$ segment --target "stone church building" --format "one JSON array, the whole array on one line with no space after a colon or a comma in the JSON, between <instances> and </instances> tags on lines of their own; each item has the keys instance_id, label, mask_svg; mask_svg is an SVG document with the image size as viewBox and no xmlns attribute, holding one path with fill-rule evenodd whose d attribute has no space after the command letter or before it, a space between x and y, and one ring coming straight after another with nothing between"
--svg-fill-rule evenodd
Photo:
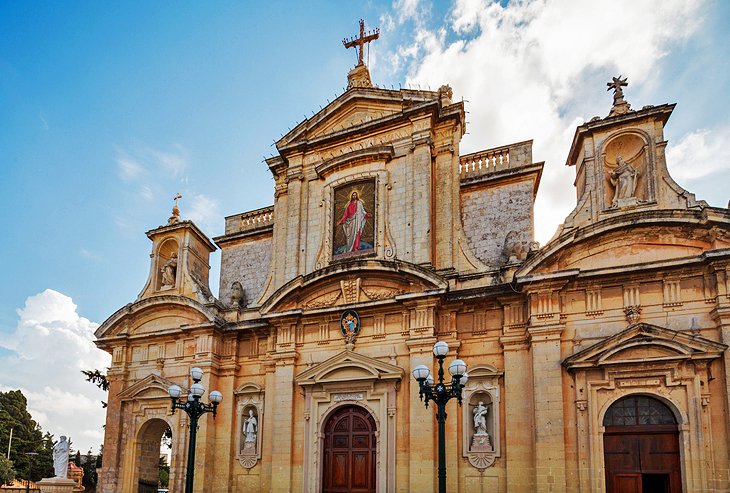
<instances>
[{"instance_id":1,"label":"stone church building","mask_svg":"<svg viewBox=\"0 0 730 493\"><path fill-rule=\"evenodd\" d=\"M97 345L112 355L100 492L131 493L156 480L160 437L172 429L171 492L183 492L190 424L185 412L172 413L168 386L179 384L185 397L191 385L190 368L202 368L204 387L225 395L215 417L205 414L199 423L195 464L195 492L433 492L436 488L437 443L434 407L425 408L410 372L419 364L435 371L434 342L447 341L451 355L469 365L462 406L452 400L447 406L446 437L447 486L449 492L728 492L730 404L730 211L709 206L678 185L667 172L664 128L675 106L669 103L633 110L623 98L622 79L613 79L614 101L607 117L595 117L577 128L565 163L575 170L576 207L542 248L533 241L533 206L543 168L529 140L464 155L458 150L465 128L465 103L453 101L449 86L433 91L375 87L361 62L350 72L348 89L333 102L282 137L267 164L275 181L272 206L225 217L225 234L211 239L175 208L167 224L147 232L152 244L149 277L139 297L110 316L97 330ZM218 298L209 289L209 254L222 250Z\"/></svg>"}]
</instances>

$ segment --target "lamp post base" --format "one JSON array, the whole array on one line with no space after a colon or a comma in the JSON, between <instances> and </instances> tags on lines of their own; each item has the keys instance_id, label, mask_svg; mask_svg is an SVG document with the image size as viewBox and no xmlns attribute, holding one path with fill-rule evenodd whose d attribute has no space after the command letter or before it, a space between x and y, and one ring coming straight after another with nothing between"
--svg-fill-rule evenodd
<instances>
[{"instance_id":1,"label":"lamp post base","mask_svg":"<svg viewBox=\"0 0 730 493\"><path fill-rule=\"evenodd\" d=\"M66 478L59 478L56 477L52 478L45 478L37 483L40 488L41 493L72 493L77 483L74 480Z\"/></svg>"}]
</instances>

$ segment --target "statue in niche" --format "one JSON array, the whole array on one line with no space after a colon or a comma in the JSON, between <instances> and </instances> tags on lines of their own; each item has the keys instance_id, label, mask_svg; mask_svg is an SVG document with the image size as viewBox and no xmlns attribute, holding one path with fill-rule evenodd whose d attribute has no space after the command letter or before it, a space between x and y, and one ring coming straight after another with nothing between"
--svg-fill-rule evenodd
<instances>
[{"instance_id":1,"label":"statue in niche","mask_svg":"<svg viewBox=\"0 0 730 493\"><path fill-rule=\"evenodd\" d=\"M236 281L231 284L231 293L230 298L231 302L231 306L239 309L245 307L245 300L244 291L242 286L240 282Z\"/></svg>"},{"instance_id":2,"label":"statue in niche","mask_svg":"<svg viewBox=\"0 0 730 493\"><path fill-rule=\"evenodd\" d=\"M258 422L253 409L249 409L248 416L244 421L243 426L244 443L243 450L244 453L256 453L256 446L258 426Z\"/></svg>"},{"instance_id":3,"label":"statue in niche","mask_svg":"<svg viewBox=\"0 0 730 493\"><path fill-rule=\"evenodd\" d=\"M634 167L624 161L623 157L617 156L617 166L609 172L609 178L611 183L614 187L614 193L612 203L612 207L619 207L629 205L634 205L638 202L634 194L635 194L639 173Z\"/></svg>"},{"instance_id":4,"label":"statue in niche","mask_svg":"<svg viewBox=\"0 0 730 493\"><path fill-rule=\"evenodd\" d=\"M169 260L165 264L161 269L162 276L161 281L161 289L169 289L174 287L176 282L177 260L176 254L173 254Z\"/></svg>"},{"instance_id":5,"label":"statue in niche","mask_svg":"<svg viewBox=\"0 0 730 493\"><path fill-rule=\"evenodd\" d=\"M492 451L492 446L490 437L487 431L487 416L489 408L485 406L483 401L479 401L473 411L474 434L472 437L471 451L477 452Z\"/></svg>"}]
</instances>

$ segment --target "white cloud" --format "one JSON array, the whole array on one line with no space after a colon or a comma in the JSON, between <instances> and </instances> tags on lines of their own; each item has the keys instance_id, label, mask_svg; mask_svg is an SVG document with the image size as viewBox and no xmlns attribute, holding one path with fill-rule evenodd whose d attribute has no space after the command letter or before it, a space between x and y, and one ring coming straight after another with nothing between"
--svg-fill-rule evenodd
<instances>
[{"instance_id":1,"label":"white cloud","mask_svg":"<svg viewBox=\"0 0 730 493\"><path fill-rule=\"evenodd\" d=\"M136 179L143 174L145 170L144 166L134 159L125 154L118 154L116 161L119 173L122 179L126 181L131 181Z\"/></svg>"},{"instance_id":2,"label":"white cloud","mask_svg":"<svg viewBox=\"0 0 730 493\"><path fill-rule=\"evenodd\" d=\"M218 202L214 199L202 194L194 194L189 202L189 207L184 207L182 201L180 206L183 219L190 219L199 227L210 236L214 236L222 233L223 222L222 220Z\"/></svg>"},{"instance_id":3,"label":"white cloud","mask_svg":"<svg viewBox=\"0 0 730 493\"><path fill-rule=\"evenodd\" d=\"M85 369L106 369L110 362L109 355L95 347L93 334L98 325L78 315L76 306L70 297L49 288L38 294L27 298L24 307L18 310L19 320L15 331L0 341L0 345L11 350L10 354L0 356L0 367L6 369L0 391L21 389L28 400L29 411L45 430L51 433L57 438L62 434L72 437L75 447L84 452L90 448L96 452L103 439L102 427L105 417L100 401L106 399L105 393L86 381L80 370Z\"/></svg>"},{"instance_id":4,"label":"white cloud","mask_svg":"<svg viewBox=\"0 0 730 493\"><path fill-rule=\"evenodd\" d=\"M730 158L725 151L726 143L730 141L730 127L725 127L716 130L702 129L686 134L675 144L670 143L667 149L666 157L669 170L674 178L680 180L689 180L698 179L718 172L730 170Z\"/></svg>"},{"instance_id":5,"label":"white cloud","mask_svg":"<svg viewBox=\"0 0 730 493\"><path fill-rule=\"evenodd\" d=\"M175 151L165 151L153 149L149 149L147 151L152 158L160 167L162 171L175 177L182 175L187 165L187 152L181 145L175 145Z\"/></svg>"},{"instance_id":6,"label":"white cloud","mask_svg":"<svg viewBox=\"0 0 730 493\"><path fill-rule=\"evenodd\" d=\"M546 163L536 207L536 238L545 243L575 204L574 169L564 166L575 126L595 115L608 115L612 96L606 92L605 82L615 75L628 76L631 85L625 92L627 100L637 106L662 103L632 101L632 87L656 81L660 58L696 33L701 23L701 1L669 0L662 3L628 0L599 3L576 0L533 1L510 2L506 7L490 1L458 0L453 5L447 32L442 26L429 30L417 21L409 42L392 50L392 55L381 57L394 65L406 63L409 68L408 84L434 88L448 82L454 89L456 98L466 98L469 124L459 152L464 153L534 138L533 158ZM393 8L398 12L411 12L398 2ZM421 5L416 12L426 11Z\"/></svg>"}]
</instances>

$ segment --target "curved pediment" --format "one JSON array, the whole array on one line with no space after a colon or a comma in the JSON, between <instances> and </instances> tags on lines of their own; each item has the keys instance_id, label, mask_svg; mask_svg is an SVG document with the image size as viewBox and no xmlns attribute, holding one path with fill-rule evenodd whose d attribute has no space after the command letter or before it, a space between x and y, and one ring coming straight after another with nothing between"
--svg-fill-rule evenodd
<instances>
[{"instance_id":1,"label":"curved pediment","mask_svg":"<svg viewBox=\"0 0 730 493\"><path fill-rule=\"evenodd\" d=\"M163 398L170 399L168 391L170 386L178 384L164 377L155 374L151 374L146 377L138 381L118 394L118 398L122 400L139 399L156 399ZM183 394L187 394L187 389L183 388Z\"/></svg>"},{"instance_id":2,"label":"curved pediment","mask_svg":"<svg viewBox=\"0 0 730 493\"><path fill-rule=\"evenodd\" d=\"M216 324L220 323L213 310L190 298L177 295L163 295L143 299L127 305L110 316L96 331L95 335L98 340L121 336L153 334L166 330L203 324Z\"/></svg>"},{"instance_id":3,"label":"curved pediment","mask_svg":"<svg viewBox=\"0 0 730 493\"><path fill-rule=\"evenodd\" d=\"M644 364L652 362L680 360L702 360L719 358L728 346L691 333L676 331L644 323L634 325L619 333L603 340L567 358L563 362L564 367L571 370L596 368L608 365L629 364Z\"/></svg>"},{"instance_id":4,"label":"curved pediment","mask_svg":"<svg viewBox=\"0 0 730 493\"><path fill-rule=\"evenodd\" d=\"M263 303L261 309L261 313L286 312L294 310L309 311L356 305L364 303L382 303L392 301L401 296L447 289L448 285L447 281L433 272L412 264L396 261L354 260L335 264L305 276L300 276L284 285Z\"/></svg>"},{"instance_id":5,"label":"curved pediment","mask_svg":"<svg viewBox=\"0 0 730 493\"><path fill-rule=\"evenodd\" d=\"M707 221L691 211L653 211L644 213L637 213L602 221L592 226L565 234L553 240L525 263L516 274L517 278L531 275L570 270L588 271L662 262L699 256L710 250L730 248L730 235L722 232L728 226Z\"/></svg>"},{"instance_id":6,"label":"curved pediment","mask_svg":"<svg viewBox=\"0 0 730 493\"><path fill-rule=\"evenodd\" d=\"M320 384L361 381L401 380L405 371L399 367L361 354L346 350L323 362L301 373L296 379L297 384L305 386Z\"/></svg>"}]
</instances>

